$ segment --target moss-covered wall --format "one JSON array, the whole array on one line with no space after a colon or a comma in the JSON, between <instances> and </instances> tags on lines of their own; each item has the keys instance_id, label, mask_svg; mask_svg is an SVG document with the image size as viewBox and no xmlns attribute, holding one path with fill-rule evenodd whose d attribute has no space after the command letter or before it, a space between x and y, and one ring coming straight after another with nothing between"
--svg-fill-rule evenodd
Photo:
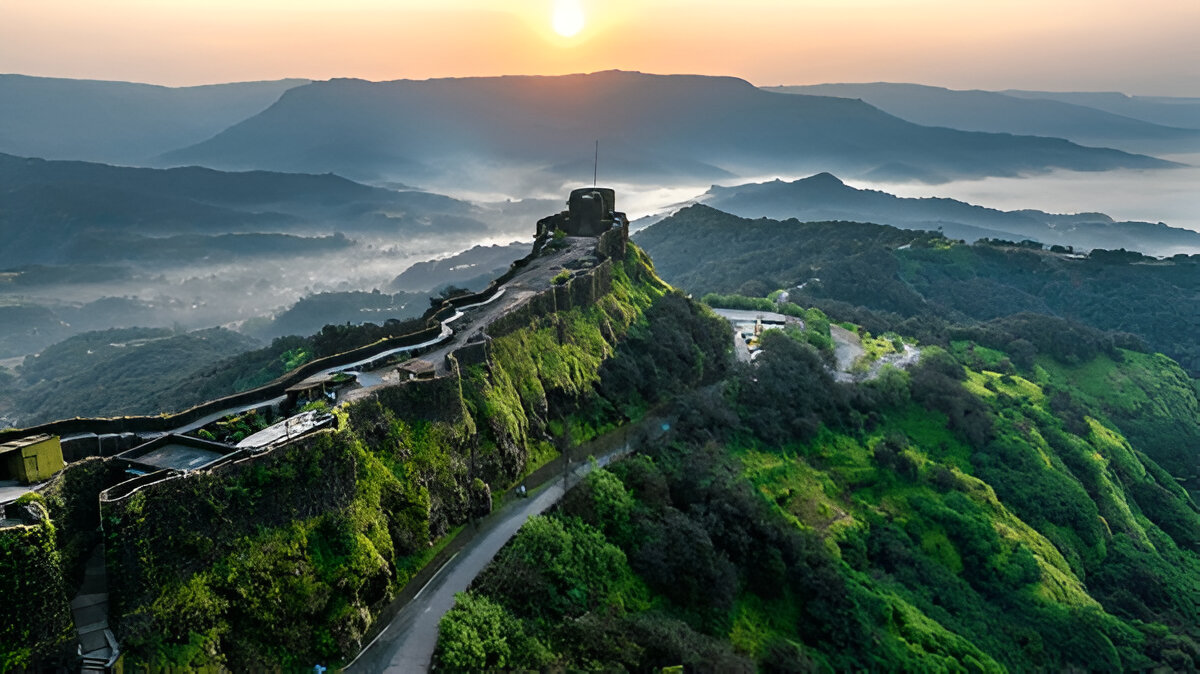
<instances>
[{"instance_id":1,"label":"moss-covered wall","mask_svg":"<svg viewBox=\"0 0 1200 674\"><path fill-rule=\"evenodd\" d=\"M39 523L0 528L0 671L12 671L32 667L47 666L64 661L73 639L73 627L53 525L44 517ZM9 505L11 512L29 507L45 516L46 511L40 499L34 498L26 505Z\"/></svg>"},{"instance_id":2,"label":"moss-covered wall","mask_svg":"<svg viewBox=\"0 0 1200 674\"><path fill-rule=\"evenodd\" d=\"M593 305L612 289L614 267L612 260L605 260L593 268L576 273L563 285L554 286L530 298L523 304L491 323L486 329L489 336L493 338L501 337L514 331L526 328L543 316L576 308L586 308ZM633 264L640 264L641 258L635 256ZM626 267L626 263L619 263L619 267Z\"/></svg>"},{"instance_id":3,"label":"moss-covered wall","mask_svg":"<svg viewBox=\"0 0 1200 674\"><path fill-rule=\"evenodd\" d=\"M112 461L100 458L91 458L70 464L51 481L41 492L55 528L57 542L68 590L71 595L82 581L83 569L92 550L100 541L99 493L126 476Z\"/></svg>"},{"instance_id":4,"label":"moss-covered wall","mask_svg":"<svg viewBox=\"0 0 1200 674\"><path fill-rule=\"evenodd\" d=\"M134 640L155 628L152 606L166 582L185 578L242 546L246 540L262 530L274 528L343 508L355 497L357 468L353 449L329 433L319 433L253 460L227 464L214 470L150 485L123 498L101 503L112 610L119 641Z\"/></svg>"}]
</instances>

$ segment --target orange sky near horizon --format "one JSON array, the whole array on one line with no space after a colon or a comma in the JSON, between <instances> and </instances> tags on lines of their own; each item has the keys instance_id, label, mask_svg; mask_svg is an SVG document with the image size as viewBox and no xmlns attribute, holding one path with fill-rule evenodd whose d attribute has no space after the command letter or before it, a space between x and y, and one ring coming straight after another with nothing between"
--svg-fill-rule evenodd
<instances>
[{"instance_id":1,"label":"orange sky near horizon","mask_svg":"<svg viewBox=\"0 0 1200 674\"><path fill-rule=\"evenodd\" d=\"M614 69L739 76L759 85L878 81L913 82L958 88L1122 91L1129 94L1200 96L1200 0L837 0L693 0L580 0L587 18L582 33L562 39L550 29L554 0L442 0L438 3L388 0L0 0L0 72L61 77L137 81L175 86L259 79L356 77L373 80L513 74L560 74Z\"/></svg>"}]
</instances>

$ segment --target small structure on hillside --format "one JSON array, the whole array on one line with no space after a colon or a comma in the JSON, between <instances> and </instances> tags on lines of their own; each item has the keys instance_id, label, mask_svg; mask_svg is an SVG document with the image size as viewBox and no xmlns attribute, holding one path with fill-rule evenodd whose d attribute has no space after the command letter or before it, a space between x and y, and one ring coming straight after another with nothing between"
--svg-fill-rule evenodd
<instances>
[{"instance_id":1,"label":"small structure on hillside","mask_svg":"<svg viewBox=\"0 0 1200 674\"><path fill-rule=\"evenodd\" d=\"M436 368L435 364L427 360L421 359L412 359L403 363L397 367L397 371L402 381L421 379L434 379L436 372Z\"/></svg>"},{"instance_id":2,"label":"small structure on hillside","mask_svg":"<svg viewBox=\"0 0 1200 674\"><path fill-rule=\"evenodd\" d=\"M300 403L325 399L342 387L350 384L355 378L353 374L342 372L334 373L320 373L309 377L286 389L285 393L287 398L286 407L293 407Z\"/></svg>"},{"instance_id":3,"label":"small structure on hillside","mask_svg":"<svg viewBox=\"0 0 1200 674\"><path fill-rule=\"evenodd\" d=\"M60 437L46 434L41 434L8 442L0 445L0 480L16 480L26 485L48 479L64 468Z\"/></svg>"},{"instance_id":4,"label":"small structure on hillside","mask_svg":"<svg viewBox=\"0 0 1200 674\"><path fill-rule=\"evenodd\" d=\"M599 236L616 227L622 228L627 234L628 220L624 213L615 210L615 192L612 188L598 187L586 187L573 190L570 194L567 203L568 209L559 213L539 220L537 224L537 237L552 235L557 229L569 236Z\"/></svg>"},{"instance_id":5,"label":"small structure on hillside","mask_svg":"<svg viewBox=\"0 0 1200 674\"><path fill-rule=\"evenodd\" d=\"M228 445L182 435L168 434L115 456L114 460L128 472L135 474L146 474L165 469L185 471L195 470L207 467L234 453L236 449Z\"/></svg>"}]
</instances>

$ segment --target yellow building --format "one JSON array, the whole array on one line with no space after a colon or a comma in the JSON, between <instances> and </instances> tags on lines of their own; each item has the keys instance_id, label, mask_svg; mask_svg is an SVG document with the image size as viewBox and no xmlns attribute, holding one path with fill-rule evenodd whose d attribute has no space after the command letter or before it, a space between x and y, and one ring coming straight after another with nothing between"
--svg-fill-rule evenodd
<instances>
[{"instance_id":1,"label":"yellow building","mask_svg":"<svg viewBox=\"0 0 1200 674\"><path fill-rule=\"evenodd\" d=\"M64 468L60 437L46 434L34 436L0 444L0 479L17 480L25 484L41 481L49 478Z\"/></svg>"}]
</instances>

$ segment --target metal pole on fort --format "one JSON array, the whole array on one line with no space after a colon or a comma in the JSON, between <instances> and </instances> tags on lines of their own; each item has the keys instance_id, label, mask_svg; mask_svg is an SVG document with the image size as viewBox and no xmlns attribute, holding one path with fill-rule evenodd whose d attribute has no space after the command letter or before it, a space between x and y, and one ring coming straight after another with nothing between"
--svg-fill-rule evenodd
<instances>
[{"instance_id":1,"label":"metal pole on fort","mask_svg":"<svg viewBox=\"0 0 1200 674\"><path fill-rule=\"evenodd\" d=\"M593 187L596 187L597 183L598 169L598 138L595 142L594 167Z\"/></svg>"}]
</instances>

